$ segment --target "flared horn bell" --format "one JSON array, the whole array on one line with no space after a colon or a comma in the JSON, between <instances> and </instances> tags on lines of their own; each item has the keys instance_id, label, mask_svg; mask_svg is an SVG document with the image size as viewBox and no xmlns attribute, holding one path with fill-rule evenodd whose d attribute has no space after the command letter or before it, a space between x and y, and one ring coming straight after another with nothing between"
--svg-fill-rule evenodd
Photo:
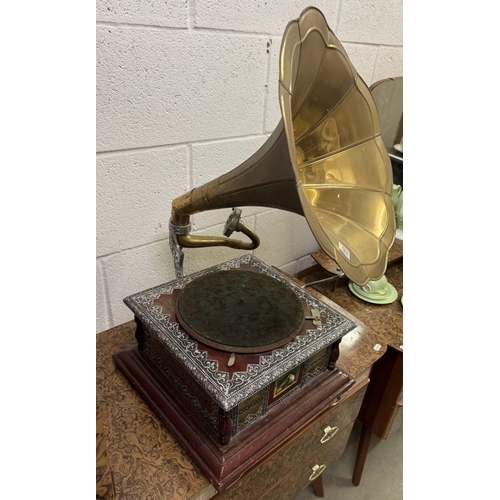
<instances>
[{"instance_id":1,"label":"flared horn bell","mask_svg":"<svg viewBox=\"0 0 500 500\"><path fill-rule=\"evenodd\" d=\"M245 249L257 248L259 241L258 236L240 222L238 217L228 220L226 237L235 229L245 233L252 241L247 243L225 237L193 236L189 234L189 216L197 212L225 207L248 206L264 206L282 209L304 215L318 243L327 254L335 260L350 279L360 285L381 277L386 269L388 253L395 237L395 219L392 201L392 169L382 136L376 106L367 86L357 73L340 43L328 26L322 13L317 8L308 8L286 27L281 47L279 93L282 119L270 138L254 155L232 171L172 201L171 246L178 274L182 264L182 248L222 245Z\"/></svg>"},{"instance_id":2,"label":"flared horn bell","mask_svg":"<svg viewBox=\"0 0 500 500\"><path fill-rule=\"evenodd\" d=\"M367 86L357 73L340 42L329 28L323 14L315 8L307 8L298 20L290 22L285 31L280 53L280 104L299 196L304 214L314 235L323 250L337 262L347 276L356 283L362 285L368 281L380 278L386 271L388 252L395 238L395 219L392 198L392 167L381 133L380 123L375 103Z\"/></svg>"}]
</instances>

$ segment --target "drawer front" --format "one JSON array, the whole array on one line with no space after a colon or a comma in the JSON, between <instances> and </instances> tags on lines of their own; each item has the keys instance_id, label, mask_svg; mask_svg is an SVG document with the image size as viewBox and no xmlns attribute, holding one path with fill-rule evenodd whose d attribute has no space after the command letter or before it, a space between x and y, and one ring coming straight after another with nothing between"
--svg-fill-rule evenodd
<instances>
[{"instance_id":1,"label":"drawer front","mask_svg":"<svg viewBox=\"0 0 500 500\"><path fill-rule=\"evenodd\" d=\"M356 393L340 402L334 406L313 425L305 434L299 438L302 447L311 451L315 448L322 447L338 433L355 420L359 411L366 390L366 386L359 388Z\"/></svg>"},{"instance_id":2,"label":"drawer front","mask_svg":"<svg viewBox=\"0 0 500 500\"><path fill-rule=\"evenodd\" d=\"M313 461L321 460L327 455L329 463L337 458L343 451L366 390L366 385L361 385L348 392L343 400L329 410L314 423L300 433L297 437L286 444L227 490L216 496L216 500L244 500L259 499L272 489L294 470L309 468ZM340 451L335 457L337 446Z\"/></svg>"},{"instance_id":3,"label":"drawer front","mask_svg":"<svg viewBox=\"0 0 500 500\"><path fill-rule=\"evenodd\" d=\"M339 433L337 437L331 441L328 445L321 449L316 451L313 455L306 458L302 458L302 465L295 470L286 477L273 488L261 496L259 500L281 500L294 498L302 491L324 471L328 465L332 463L340 457L344 451L355 421L353 421Z\"/></svg>"}]
</instances>

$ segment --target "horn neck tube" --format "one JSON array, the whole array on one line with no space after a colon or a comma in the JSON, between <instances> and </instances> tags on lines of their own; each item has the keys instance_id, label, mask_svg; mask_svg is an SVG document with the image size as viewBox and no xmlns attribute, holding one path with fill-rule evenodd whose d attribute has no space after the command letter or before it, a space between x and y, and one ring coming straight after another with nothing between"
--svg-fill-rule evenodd
<instances>
[{"instance_id":1,"label":"horn neck tube","mask_svg":"<svg viewBox=\"0 0 500 500\"><path fill-rule=\"evenodd\" d=\"M232 208L236 206L262 206L290 211L303 216L301 203L297 193L296 182L290 157L282 119L271 136L257 152L240 165L230 172L219 177L182 195L172 202L172 223L179 226L185 226L189 224L189 216L199 212L223 208Z\"/></svg>"},{"instance_id":2,"label":"horn neck tube","mask_svg":"<svg viewBox=\"0 0 500 500\"><path fill-rule=\"evenodd\" d=\"M173 200L170 224L170 244L176 266L177 275L182 277L182 265L183 257L182 248L189 247L227 246L235 249L252 250L259 246L260 240L257 234L238 219L240 211L229 218L224 231L225 237L190 235L190 216L200 212L223 208L232 208L240 206L261 206L280 209L304 215L296 186L296 181L290 157L283 121L282 119L271 136L257 152L240 165L228 173L188 192ZM235 230L241 232L249 238L249 243L228 237Z\"/></svg>"}]
</instances>

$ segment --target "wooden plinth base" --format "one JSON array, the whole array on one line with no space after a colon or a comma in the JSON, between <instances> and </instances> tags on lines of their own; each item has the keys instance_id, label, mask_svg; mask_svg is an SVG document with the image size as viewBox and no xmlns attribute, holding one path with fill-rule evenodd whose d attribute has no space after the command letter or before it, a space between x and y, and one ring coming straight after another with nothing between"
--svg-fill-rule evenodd
<instances>
[{"instance_id":1,"label":"wooden plinth base","mask_svg":"<svg viewBox=\"0 0 500 500\"><path fill-rule=\"evenodd\" d=\"M225 446L219 444L213 431L179 391L135 347L134 349L113 355L115 363L143 398L156 413L170 431L190 455L213 485L220 491L224 490L255 464L283 443L323 409L327 409L330 403L344 393L354 383L349 377L336 369L327 371L308 384L299 392L289 397L259 420L237 435Z\"/></svg>"}]
</instances>

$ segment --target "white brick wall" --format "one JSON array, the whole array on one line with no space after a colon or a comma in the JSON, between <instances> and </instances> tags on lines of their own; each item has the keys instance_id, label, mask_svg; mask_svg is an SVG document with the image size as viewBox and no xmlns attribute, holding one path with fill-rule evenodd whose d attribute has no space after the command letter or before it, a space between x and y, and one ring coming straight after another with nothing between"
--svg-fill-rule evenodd
<instances>
[{"instance_id":1,"label":"white brick wall","mask_svg":"<svg viewBox=\"0 0 500 500\"><path fill-rule=\"evenodd\" d=\"M168 244L168 225L171 201L185 191L232 169L258 149L272 131L281 117L278 100L278 60L281 37L287 23L309 5L315 5L323 11L331 27L343 43L359 73L368 84L383 78L402 74L402 0L320 0L316 1L286 0L241 0L230 2L219 0L97 0L97 253L96 328L98 332L132 319L132 314L121 301L125 296L173 279L174 272ZM309 253L319 248L304 218L283 211L243 207L243 219L260 234L262 242L254 255L270 264L278 266L293 274L311 264ZM243 254L235 249L186 249L185 271L192 272ZM220 210L194 216L194 232L201 234L220 234L229 211Z\"/></svg>"}]
</instances>

